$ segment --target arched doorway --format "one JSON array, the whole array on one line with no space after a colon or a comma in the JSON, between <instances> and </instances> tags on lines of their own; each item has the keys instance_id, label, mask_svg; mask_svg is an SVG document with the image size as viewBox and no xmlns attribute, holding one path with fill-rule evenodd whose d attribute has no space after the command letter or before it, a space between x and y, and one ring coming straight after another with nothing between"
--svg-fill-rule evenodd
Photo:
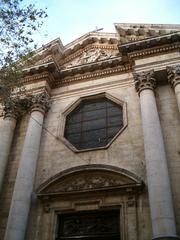
<instances>
[{"instance_id":1,"label":"arched doorway","mask_svg":"<svg viewBox=\"0 0 180 240\"><path fill-rule=\"evenodd\" d=\"M42 238L44 240L48 239L57 240L102 240L109 240L107 239L115 240L119 239L124 240L137 240L137 214L136 203L138 196L142 190L143 184L142 180L134 174L126 170L106 165L95 165L86 165L80 166L66 170L58 174L44 183L38 188L37 193L38 197L41 199L43 208L42 224L45 232Z\"/></svg>"}]
</instances>

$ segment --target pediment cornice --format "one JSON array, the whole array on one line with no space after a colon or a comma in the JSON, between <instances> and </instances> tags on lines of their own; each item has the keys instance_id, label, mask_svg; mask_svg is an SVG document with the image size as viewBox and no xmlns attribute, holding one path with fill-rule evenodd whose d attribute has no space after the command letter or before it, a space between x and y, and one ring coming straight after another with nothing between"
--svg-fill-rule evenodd
<instances>
[{"instance_id":1,"label":"pediment cornice","mask_svg":"<svg viewBox=\"0 0 180 240\"><path fill-rule=\"evenodd\" d=\"M156 55L157 56L166 53L177 51L180 47L180 32L176 32L160 36L153 37L124 44L119 43L118 47L116 43L102 42L89 43L84 47L80 44L80 48L75 50L77 42L72 44L70 54L66 56L61 48L61 54L57 49L58 42L53 42L51 47L52 53L44 58L38 60L39 62L28 68L24 69L24 82L27 84L34 82L42 81L46 80L52 89L66 84L100 78L117 74L126 73L132 71L135 59L140 59ZM89 39L89 35L81 39L82 42Z\"/></svg>"},{"instance_id":2,"label":"pediment cornice","mask_svg":"<svg viewBox=\"0 0 180 240\"><path fill-rule=\"evenodd\" d=\"M123 55L131 55L131 57L135 56L136 57L138 56L156 53L166 52L170 50L172 50L179 47L180 41L180 32L176 32L178 33L174 33L161 36L155 37L150 38L132 42L131 43L121 44L118 45L119 50L122 54Z\"/></svg>"}]
</instances>

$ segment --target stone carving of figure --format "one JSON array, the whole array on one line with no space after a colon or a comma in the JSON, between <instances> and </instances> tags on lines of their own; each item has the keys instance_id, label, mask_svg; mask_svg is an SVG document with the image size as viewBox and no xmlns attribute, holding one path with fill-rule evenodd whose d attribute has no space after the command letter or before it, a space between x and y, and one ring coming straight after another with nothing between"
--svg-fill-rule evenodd
<instances>
[{"instance_id":1,"label":"stone carving of figure","mask_svg":"<svg viewBox=\"0 0 180 240\"><path fill-rule=\"evenodd\" d=\"M72 62L68 65L67 64L66 68L73 67L73 66L85 64L101 60L110 59L108 58L112 57L112 54L111 53L101 49L89 49L91 50L84 51L80 58L79 58Z\"/></svg>"}]
</instances>

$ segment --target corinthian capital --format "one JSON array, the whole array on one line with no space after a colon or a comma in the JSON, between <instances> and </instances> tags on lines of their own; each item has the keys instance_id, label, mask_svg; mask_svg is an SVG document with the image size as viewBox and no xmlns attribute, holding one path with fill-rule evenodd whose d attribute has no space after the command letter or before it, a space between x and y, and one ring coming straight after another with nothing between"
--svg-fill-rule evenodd
<instances>
[{"instance_id":1,"label":"corinthian capital","mask_svg":"<svg viewBox=\"0 0 180 240\"><path fill-rule=\"evenodd\" d=\"M47 94L48 93L42 92L44 93L41 93L37 95L35 95L32 99L32 111L35 110L37 110L45 112L49 109L50 104L49 97Z\"/></svg>"},{"instance_id":2,"label":"corinthian capital","mask_svg":"<svg viewBox=\"0 0 180 240\"><path fill-rule=\"evenodd\" d=\"M134 75L135 88L138 93L139 93L144 90L147 89L149 89L154 90L156 86L156 79L154 77L154 71L152 70L147 72L136 73L132 74Z\"/></svg>"},{"instance_id":3,"label":"corinthian capital","mask_svg":"<svg viewBox=\"0 0 180 240\"><path fill-rule=\"evenodd\" d=\"M20 111L19 107L20 105L19 100L9 97L5 102L4 105L4 118L13 118L18 119L16 118L20 115Z\"/></svg>"},{"instance_id":4,"label":"corinthian capital","mask_svg":"<svg viewBox=\"0 0 180 240\"><path fill-rule=\"evenodd\" d=\"M9 118L14 118L16 119L21 116L28 111L32 103L31 102L31 98L29 97L20 98L16 96L12 97L7 98L4 104L4 118L11 117Z\"/></svg>"},{"instance_id":5,"label":"corinthian capital","mask_svg":"<svg viewBox=\"0 0 180 240\"><path fill-rule=\"evenodd\" d=\"M177 66L169 66L165 69L167 69L167 72L168 80L172 87L174 87L178 84L180 84L180 65L175 65Z\"/></svg>"}]
</instances>

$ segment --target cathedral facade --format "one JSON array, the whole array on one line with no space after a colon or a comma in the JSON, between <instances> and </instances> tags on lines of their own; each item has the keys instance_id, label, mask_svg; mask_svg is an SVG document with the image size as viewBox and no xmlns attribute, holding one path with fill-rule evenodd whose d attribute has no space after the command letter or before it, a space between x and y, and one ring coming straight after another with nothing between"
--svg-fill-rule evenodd
<instances>
[{"instance_id":1,"label":"cathedral facade","mask_svg":"<svg viewBox=\"0 0 180 240\"><path fill-rule=\"evenodd\" d=\"M1 108L0 117L0 240L113 240L171 240L180 239L180 84L180 25L124 24L115 24L116 33L90 32L64 46L58 38L40 48L33 57L33 63L23 69L24 75L24 83L27 93L32 96L29 109L24 115L19 109L24 100L16 101L12 98Z\"/></svg>"}]
</instances>

